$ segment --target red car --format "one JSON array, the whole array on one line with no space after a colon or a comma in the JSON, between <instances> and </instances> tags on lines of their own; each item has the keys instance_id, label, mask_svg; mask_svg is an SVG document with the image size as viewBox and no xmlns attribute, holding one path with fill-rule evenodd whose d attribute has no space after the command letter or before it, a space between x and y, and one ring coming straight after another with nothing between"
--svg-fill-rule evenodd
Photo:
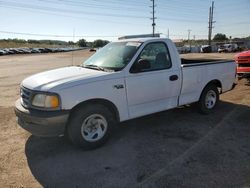
<instances>
[{"instance_id":1,"label":"red car","mask_svg":"<svg viewBox=\"0 0 250 188\"><path fill-rule=\"evenodd\" d=\"M249 75L250 75L250 50L246 51L239 53L235 55L235 60L237 64L237 73L239 77L243 77Z\"/></svg>"}]
</instances>

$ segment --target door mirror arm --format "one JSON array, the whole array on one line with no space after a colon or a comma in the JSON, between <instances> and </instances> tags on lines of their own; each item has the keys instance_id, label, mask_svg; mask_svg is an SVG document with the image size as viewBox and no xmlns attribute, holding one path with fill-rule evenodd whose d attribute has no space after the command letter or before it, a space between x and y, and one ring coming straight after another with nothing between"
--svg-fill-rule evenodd
<instances>
[{"instance_id":1,"label":"door mirror arm","mask_svg":"<svg viewBox=\"0 0 250 188\"><path fill-rule=\"evenodd\" d=\"M142 72L143 70L150 69L151 67L151 65L149 61L145 59L139 59L132 67L131 72L134 73Z\"/></svg>"}]
</instances>

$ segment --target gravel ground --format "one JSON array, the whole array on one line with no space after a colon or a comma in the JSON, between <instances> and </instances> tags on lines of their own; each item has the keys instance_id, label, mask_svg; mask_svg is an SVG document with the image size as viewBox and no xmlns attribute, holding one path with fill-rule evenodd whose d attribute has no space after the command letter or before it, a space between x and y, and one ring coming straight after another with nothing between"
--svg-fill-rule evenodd
<instances>
[{"instance_id":1,"label":"gravel ground","mask_svg":"<svg viewBox=\"0 0 250 188\"><path fill-rule=\"evenodd\" d=\"M83 151L71 145L63 138L40 138L32 136L17 125L13 110L14 102L18 97L20 81L31 74L54 68L78 64L91 54L86 51L73 52L73 62L71 53L31 55L0 56L0 125L1 129L0 136L0 146L1 150L0 157L0 187L103 187L107 188L114 187L250 187L250 81L246 79L240 81L234 90L221 95L221 101L215 113L208 115L199 115L193 105L162 112L122 123L116 130L106 145L93 151ZM206 58L232 58L234 54L207 54ZM205 54L186 54L182 57L199 58Z\"/></svg>"}]
</instances>

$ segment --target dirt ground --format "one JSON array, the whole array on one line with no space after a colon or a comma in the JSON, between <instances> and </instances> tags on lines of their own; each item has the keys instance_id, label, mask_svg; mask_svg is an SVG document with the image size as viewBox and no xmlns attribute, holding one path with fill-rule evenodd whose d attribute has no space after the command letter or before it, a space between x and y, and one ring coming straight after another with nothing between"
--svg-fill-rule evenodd
<instances>
[{"instance_id":1,"label":"dirt ground","mask_svg":"<svg viewBox=\"0 0 250 188\"><path fill-rule=\"evenodd\" d=\"M13 109L15 100L19 98L19 84L26 77L32 74L54 68L79 64L85 60L91 53L86 51L51 54L0 56L0 162L0 187L121 187L250 187L250 81L246 79L240 80L234 90L221 95L221 101L215 113L208 115L200 115L193 106L187 106L151 115L122 123L105 146L92 151L83 151L70 145L64 138L40 138L32 136L17 125ZM182 57L198 58L206 56L206 58L221 58L232 59L234 54L186 54Z\"/></svg>"}]
</instances>

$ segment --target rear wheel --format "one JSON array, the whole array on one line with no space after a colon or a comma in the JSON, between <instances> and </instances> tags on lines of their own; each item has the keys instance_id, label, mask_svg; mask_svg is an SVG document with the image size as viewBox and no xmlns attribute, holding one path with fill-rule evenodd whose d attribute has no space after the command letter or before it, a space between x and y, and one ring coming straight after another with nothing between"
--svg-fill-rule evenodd
<instances>
[{"instance_id":1,"label":"rear wheel","mask_svg":"<svg viewBox=\"0 0 250 188\"><path fill-rule=\"evenodd\" d=\"M104 144L107 140L110 134L115 121L114 122L114 117L110 110L106 107L102 105L96 104L88 104L90 105L85 105L79 108L75 111L73 113L70 119L67 129L67 133L66 133L70 141L74 144L85 149L93 149L98 147Z\"/></svg>"},{"instance_id":2,"label":"rear wheel","mask_svg":"<svg viewBox=\"0 0 250 188\"><path fill-rule=\"evenodd\" d=\"M208 114L212 112L217 105L219 100L219 93L217 87L215 85L211 84L211 85L206 86L202 92L200 99L198 103L198 107L200 112L204 114Z\"/></svg>"}]
</instances>

